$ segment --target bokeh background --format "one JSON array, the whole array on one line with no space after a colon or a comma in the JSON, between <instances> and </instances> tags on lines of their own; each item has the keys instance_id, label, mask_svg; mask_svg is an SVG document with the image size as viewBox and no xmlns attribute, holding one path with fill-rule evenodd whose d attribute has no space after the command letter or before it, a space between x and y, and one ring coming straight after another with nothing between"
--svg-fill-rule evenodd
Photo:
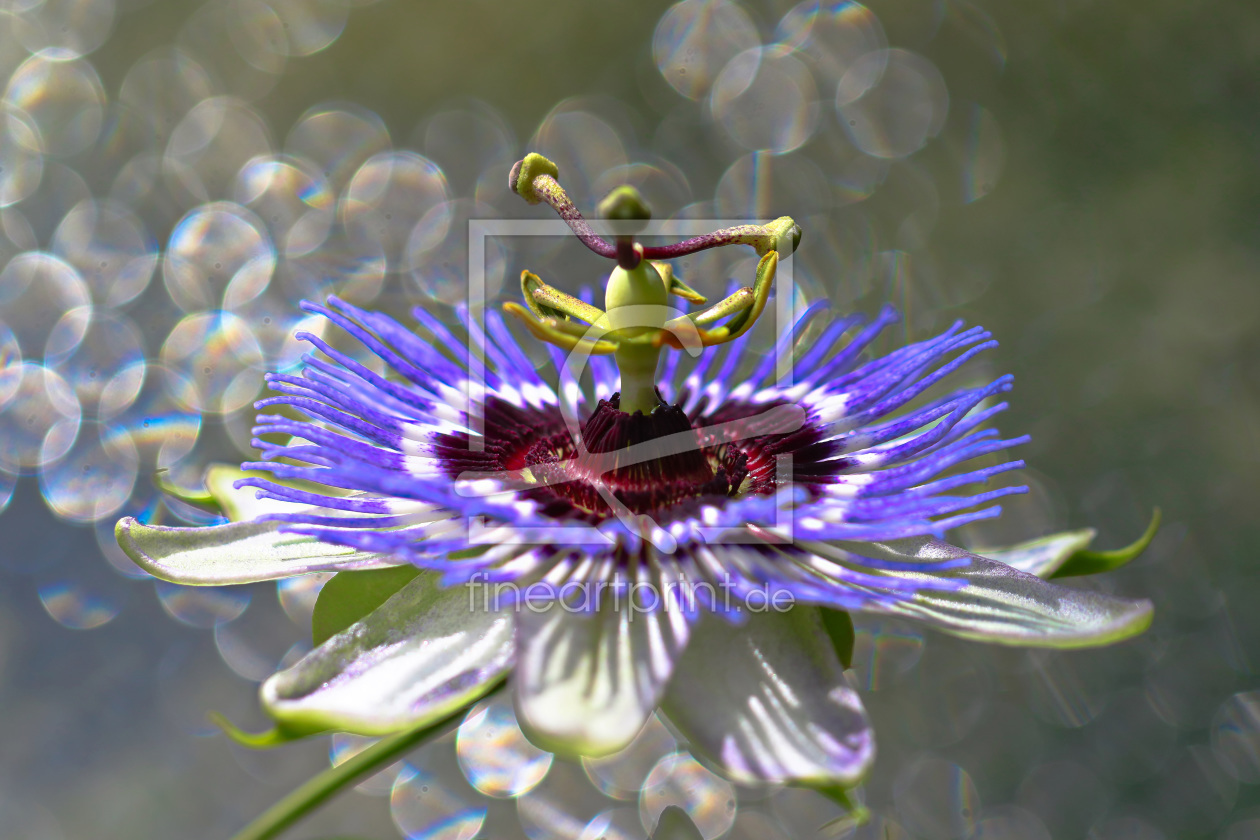
<instances>
[{"instance_id":1,"label":"bokeh background","mask_svg":"<svg viewBox=\"0 0 1260 840\"><path fill-rule=\"evenodd\" d=\"M358 741L320 739L261 754L238 749L205 721L208 709L261 729L255 687L278 663L300 654L317 583L190 591L149 581L112 546L112 522L124 512L172 522L151 480L154 469L193 484L208 462L248 456L250 411L264 371L295 364L299 299L333 292L401 314L416 304L444 312L462 296L468 218L546 218L505 192L506 169L528 149L551 155L582 207L624 180L640 185L660 217L797 217L807 232L794 262L799 304L827 296L839 312L895 303L908 315L896 338L919 338L959 317L988 326L1003 343L974 375L1013 371L1018 384L1002 429L1034 436L1023 452L1032 489L997 524L957 535L970 545L993 545L1069 528L1096 526L1101 548L1129 543L1158 504L1167 521L1151 550L1129 568L1089 585L1156 600L1156 621L1146 636L1111 649L1061 654L1002 650L951 640L902 623L860 621L854 676L877 727L881 757L862 795L876 817L857 837L1139 840L1260 837L1260 626L1256 512L1260 494L1260 9L1242 0L978 4L957 0L796 4L774 0L431 2L331 0L5 0L0 14L0 454L0 836L7 838L222 838ZM505 705L477 708L459 731L334 802L292 832L293 838L640 838L666 803L683 804L708 838L810 838L840 811L809 792L736 790L698 765L656 724L618 760L582 766L555 761L524 743ZM527 266L571 289L599 267L570 241L518 240L491 245L489 292ZM683 266L688 282L712 293L748 270L747 255L709 254Z\"/></svg>"}]
</instances>

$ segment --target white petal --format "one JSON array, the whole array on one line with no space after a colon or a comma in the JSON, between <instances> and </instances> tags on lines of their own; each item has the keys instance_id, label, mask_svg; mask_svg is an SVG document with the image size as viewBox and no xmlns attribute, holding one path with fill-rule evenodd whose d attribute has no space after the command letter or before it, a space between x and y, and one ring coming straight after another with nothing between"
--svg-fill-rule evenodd
<instances>
[{"instance_id":1,"label":"white petal","mask_svg":"<svg viewBox=\"0 0 1260 840\"><path fill-rule=\"evenodd\" d=\"M538 745L553 752L597 757L621 750L635 737L655 709L688 638L689 626L677 611L638 612L627 607L624 597L617 604L607 589L600 596L600 609L584 613L572 612L553 601L543 613L523 607L518 615L517 643L518 661L515 676L517 711L523 730Z\"/></svg>"},{"instance_id":2,"label":"white petal","mask_svg":"<svg viewBox=\"0 0 1260 840\"><path fill-rule=\"evenodd\" d=\"M280 533L277 522L235 522L220 526L187 528L147 526L128 516L118 522L115 531L118 544L132 560L159 579L187 585L214 585L248 583L324 571L371 569L399 565L390 557L321 542L312 537Z\"/></svg>"},{"instance_id":3,"label":"white petal","mask_svg":"<svg viewBox=\"0 0 1260 840\"><path fill-rule=\"evenodd\" d=\"M449 714L486 693L512 667L512 615L476 609L467 587L440 588L435 573L422 573L381 606L342 633L333 636L293 666L270 677L260 689L265 708L279 722L301 730L336 729L375 736L426 724Z\"/></svg>"},{"instance_id":4,"label":"white petal","mask_svg":"<svg viewBox=\"0 0 1260 840\"><path fill-rule=\"evenodd\" d=\"M787 611L752 614L744 625L735 627L709 614L693 630L693 640L679 665L661 708L694 749L714 761L733 781L749 784L790 783L852 785L863 777L875 755L873 735L858 696L845 682L843 669L824 630L817 608L799 605Z\"/></svg>"},{"instance_id":5,"label":"white petal","mask_svg":"<svg viewBox=\"0 0 1260 840\"><path fill-rule=\"evenodd\" d=\"M920 590L911 599L870 610L919 619L940 630L964 638L1014 645L1066 648L1109 644L1144 631L1152 619L1151 601L1123 599L1091 591L1058 585L935 539L921 537L874 544L845 544L847 550L874 557L904 561L936 561L965 558L968 564L938 571L875 572L911 582L955 581L966 585L954 590Z\"/></svg>"}]
</instances>

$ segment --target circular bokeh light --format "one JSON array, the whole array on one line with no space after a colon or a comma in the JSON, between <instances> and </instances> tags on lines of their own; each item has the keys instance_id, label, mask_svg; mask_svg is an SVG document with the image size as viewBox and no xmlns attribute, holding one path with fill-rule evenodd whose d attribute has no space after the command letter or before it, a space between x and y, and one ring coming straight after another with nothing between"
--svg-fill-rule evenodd
<instances>
[{"instance_id":1,"label":"circular bokeh light","mask_svg":"<svg viewBox=\"0 0 1260 840\"><path fill-rule=\"evenodd\" d=\"M498 798L512 798L531 790L541 782L552 765L553 755L530 744L516 721L510 697L498 696L477 704L468 714L459 728L456 739L456 752L460 767L469 783L481 793Z\"/></svg>"},{"instance_id":2,"label":"circular bokeh light","mask_svg":"<svg viewBox=\"0 0 1260 840\"><path fill-rule=\"evenodd\" d=\"M729 0L683 0L670 8L657 24L652 43L653 56L659 71L674 90L690 99L698 99L705 95L717 76L733 57L760 45L760 39L755 25L741 6Z\"/></svg>"},{"instance_id":3,"label":"circular bokeh light","mask_svg":"<svg viewBox=\"0 0 1260 840\"><path fill-rule=\"evenodd\" d=\"M84 150L96 140L104 120L105 93L97 73L88 61L53 52L42 52L28 58L9 78L3 97L4 103L27 113L38 130L42 150L47 154L65 157Z\"/></svg>"},{"instance_id":4,"label":"circular bokeh light","mask_svg":"<svg viewBox=\"0 0 1260 840\"><path fill-rule=\"evenodd\" d=\"M215 414L231 413L250 404L262 388L263 375L260 369L263 359L262 351L257 339L245 320L229 312L215 311L187 315L170 333L161 350L161 359L169 373L168 388L179 406L191 411Z\"/></svg>"},{"instance_id":5,"label":"circular bokeh light","mask_svg":"<svg viewBox=\"0 0 1260 840\"><path fill-rule=\"evenodd\" d=\"M66 455L77 439L82 412L73 390L60 375L38 364L24 362L0 370L0 393L9 393L9 398L0 409L0 439L6 443L0 449L0 470L13 474L29 473Z\"/></svg>"},{"instance_id":6,"label":"circular bokeh light","mask_svg":"<svg viewBox=\"0 0 1260 840\"><path fill-rule=\"evenodd\" d=\"M924 57L901 49L889 49L866 54L853 63L837 85L835 101L838 116L854 145L869 155L881 158L904 158L918 151L943 128L948 111L949 97L943 79L934 65Z\"/></svg>"},{"instance_id":7,"label":"circular bokeh light","mask_svg":"<svg viewBox=\"0 0 1260 840\"><path fill-rule=\"evenodd\" d=\"M93 424L82 429L75 443L65 455L54 463L44 465L40 471L40 487L48 506L59 516L72 521L93 522L114 515L130 497L137 478L139 461L136 449L129 436L119 429Z\"/></svg>"},{"instance_id":8,"label":"circular bokeh light","mask_svg":"<svg viewBox=\"0 0 1260 840\"><path fill-rule=\"evenodd\" d=\"M652 768L644 782L639 805L643 827L650 829L655 826L665 808L672 805L684 809L705 840L722 836L733 825L737 810L736 796L732 785L707 769L686 753L674 753L663 758Z\"/></svg>"},{"instance_id":9,"label":"circular bokeh light","mask_svg":"<svg viewBox=\"0 0 1260 840\"><path fill-rule=\"evenodd\" d=\"M251 599L249 591L242 587L220 587L184 586L155 580L156 593L163 608L173 619L189 626L208 629L236 619L247 609Z\"/></svg>"},{"instance_id":10,"label":"circular bokeh light","mask_svg":"<svg viewBox=\"0 0 1260 840\"><path fill-rule=\"evenodd\" d=\"M402 770L394 784L390 797L390 811L395 825L406 840L470 840L479 833L486 817L486 808L477 803L469 790L467 794L449 788L436 776L409 765Z\"/></svg>"},{"instance_id":11,"label":"circular bokeh light","mask_svg":"<svg viewBox=\"0 0 1260 840\"><path fill-rule=\"evenodd\" d=\"M817 94L813 78L806 66L785 47L777 46L750 49L732 58L718 76L711 90L710 107L713 115L731 138L745 148L781 154L797 149L812 136L818 124Z\"/></svg>"}]
</instances>

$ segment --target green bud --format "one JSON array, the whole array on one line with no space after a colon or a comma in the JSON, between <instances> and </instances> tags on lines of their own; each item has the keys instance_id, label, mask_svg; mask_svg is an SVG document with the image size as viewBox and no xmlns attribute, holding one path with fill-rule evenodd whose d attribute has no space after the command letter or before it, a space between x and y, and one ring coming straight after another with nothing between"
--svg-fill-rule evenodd
<instances>
[{"instance_id":1,"label":"green bud","mask_svg":"<svg viewBox=\"0 0 1260 840\"><path fill-rule=\"evenodd\" d=\"M625 185L612 190L600 203L598 209L601 217L610 221L625 222L637 222L644 223L635 227L635 232L640 232L651 218L651 211L637 189L629 185Z\"/></svg>"},{"instance_id":2,"label":"green bud","mask_svg":"<svg viewBox=\"0 0 1260 840\"><path fill-rule=\"evenodd\" d=\"M534 179L541 175L549 175L554 179L558 179L558 167L548 159L537 153L530 153L523 160L519 161L513 166L509 175L509 187L511 191L519 195L531 204L539 204L542 199L538 197L533 188Z\"/></svg>"}]
</instances>

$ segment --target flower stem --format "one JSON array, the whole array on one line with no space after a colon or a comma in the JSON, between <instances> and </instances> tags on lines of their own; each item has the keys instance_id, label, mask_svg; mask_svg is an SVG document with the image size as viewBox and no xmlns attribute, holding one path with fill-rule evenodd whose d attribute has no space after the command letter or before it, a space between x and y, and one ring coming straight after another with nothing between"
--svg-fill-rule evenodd
<instances>
[{"instance_id":1,"label":"flower stem","mask_svg":"<svg viewBox=\"0 0 1260 840\"><path fill-rule=\"evenodd\" d=\"M231 840L267 840L276 836L345 788L371 773L387 766L433 736L443 734L460 721L466 713L466 708L461 708L451 715L435 723L386 737L340 764L330 767L306 782L274 805L234 836Z\"/></svg>"}]
</instances>

